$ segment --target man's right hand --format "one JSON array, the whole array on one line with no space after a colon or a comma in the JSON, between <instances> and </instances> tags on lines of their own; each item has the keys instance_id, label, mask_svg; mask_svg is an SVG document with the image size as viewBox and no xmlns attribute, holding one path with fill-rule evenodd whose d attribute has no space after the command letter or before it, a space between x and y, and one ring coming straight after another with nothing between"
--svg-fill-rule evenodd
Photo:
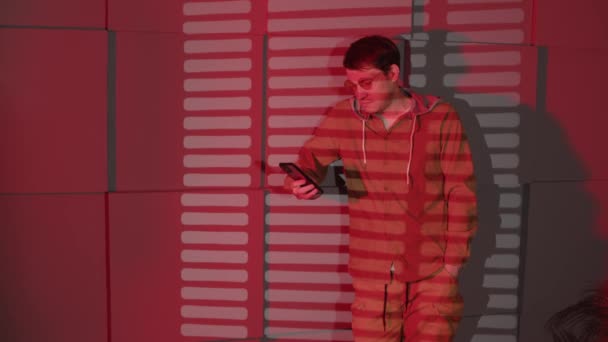
<instances>
[{"instance_id":1,"label":"man's right hand","mask_svg":"<svg viewBox=\"0 0 608 342\"><path fill-rule=\"evenodd\" d=\"M288 180L287 181L287 187L290 188L294 196L299 199L315 199L320 196L319 192L313 184L307 184L305 179L298 180L294 180L287 176Z\"/></svg>"}]
</instances>

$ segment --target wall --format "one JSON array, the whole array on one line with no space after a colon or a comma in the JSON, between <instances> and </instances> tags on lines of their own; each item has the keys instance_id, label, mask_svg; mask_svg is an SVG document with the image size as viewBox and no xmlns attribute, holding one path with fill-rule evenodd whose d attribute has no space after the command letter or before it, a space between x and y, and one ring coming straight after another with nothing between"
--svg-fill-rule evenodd
<instances>
[{"instance_id":1,"label":"wall","mask_svg":"<svg viewBox=\"0 0 608 342\"><path fill-rule=\"evenodd\" d=\"M608 154L603 153L602 128L608 123L601 104L608 52L606 23L600 17L608 5L594 0L571 3L546 0L412 0L349 1L239 0L188 2L127 0L59 0L50 5L40 0L5 0L0 6L0 194L2 298L2 341L163 341L243 340L351 341L349 328L352 291L346 267L348 219L339 163L325 182L327 196L312 202L296 201L279 189L283 177L277 162L291 160L331 104L346 96L341 57L349 43L359 35L376 33L392 36L401 48L411 50L411 75L404 81L420 91L445 96L459 111L473 147L479 185L480 230L473 246L473 258L460 277L466 308L457 341L550 341L542 326L547 318L605 280L607 227Z\"/></svg>"}]
</instances>

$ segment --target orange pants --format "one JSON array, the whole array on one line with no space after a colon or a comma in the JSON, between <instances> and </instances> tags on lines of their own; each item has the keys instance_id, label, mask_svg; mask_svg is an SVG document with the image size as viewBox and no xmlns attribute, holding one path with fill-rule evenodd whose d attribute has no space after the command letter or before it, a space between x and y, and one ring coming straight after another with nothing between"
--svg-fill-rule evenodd
<instances>
[{"instance_id":1,"label":"orange pants","mask_svg":"<svg viewBox=\"0 0 608 342\"><path fill-rule=\"evenodd\" d=\"M463 311L463 300L459 293L457 280L443 268L435 274L429 278L414 282L404 283L393 281L389 284L366 281L353 280L355 298L352 307L352 328L355 342L369 342L373 341L392 342L425 342L452 341Z\"/></svg>"}]
</instances>

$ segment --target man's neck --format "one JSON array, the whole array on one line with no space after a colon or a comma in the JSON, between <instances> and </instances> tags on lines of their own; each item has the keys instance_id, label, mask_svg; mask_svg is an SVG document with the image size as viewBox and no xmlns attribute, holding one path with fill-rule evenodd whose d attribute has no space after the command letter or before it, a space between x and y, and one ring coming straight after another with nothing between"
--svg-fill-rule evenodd
<instances>
[{"instance_id":1,"label":"man's neck","mask_svg":"<svg viewBox=\"0 0 608 342\"><path fill-rule=\"evenodd\" d=\"M404 94L399 89L399 93L395 95L395 97L389 106L382 112L377 114L384 118L389 120L393 120L398 118L403 115L409 112L413 109L413 100L409 97Z\"/></svg>"}]
</instances>

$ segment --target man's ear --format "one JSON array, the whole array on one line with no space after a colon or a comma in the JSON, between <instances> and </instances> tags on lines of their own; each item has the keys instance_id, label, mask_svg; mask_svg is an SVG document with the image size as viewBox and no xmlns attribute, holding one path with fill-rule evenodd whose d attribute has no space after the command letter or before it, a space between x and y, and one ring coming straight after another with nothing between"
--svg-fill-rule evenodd
<instances>
[{"instance_id":1,"label":"man's ear","mask_svg":"<svg viewBox=\"0 0 608 342\"><path fill-rule=\"evenodd\" d=\"M389 72L389 78L393 81L399 81L399 79L400 69L398 65L394 64L393 63L390 67Z\"/></svg>"}]
</instances>

